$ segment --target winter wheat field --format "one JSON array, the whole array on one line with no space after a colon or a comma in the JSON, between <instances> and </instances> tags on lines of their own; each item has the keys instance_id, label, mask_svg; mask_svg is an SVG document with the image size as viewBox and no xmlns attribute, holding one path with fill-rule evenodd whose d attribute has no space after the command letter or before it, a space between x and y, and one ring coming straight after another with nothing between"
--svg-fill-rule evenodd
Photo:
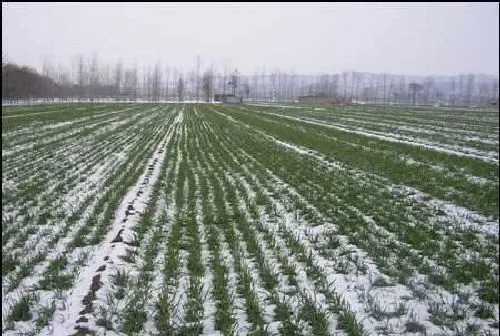
<instances>
[{"instance_id":1,"label":"winter wheat field","mask_svg":"<svg viewBox=\"0 0 500 336\"><path fill-rule=\"evenodd\" d=\"M499 115L497 111L414 107L348 106L325 107L250 105L166 104L62 104L2 107L2 335L11 335L332 335L499 335Z\"/></svg>"}]
</instances>

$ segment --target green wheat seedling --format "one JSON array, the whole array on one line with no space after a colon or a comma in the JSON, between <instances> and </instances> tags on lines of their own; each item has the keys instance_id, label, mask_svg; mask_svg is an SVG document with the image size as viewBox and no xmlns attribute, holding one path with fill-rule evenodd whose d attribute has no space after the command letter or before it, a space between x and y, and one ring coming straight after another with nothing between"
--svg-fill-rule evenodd
<instances>
[{"instance_id":1,"label":"green wheat seedling","mask_svg":"<svg viewBox=\"0 0 500 336\"><path fill-rule=\"evenodd\" d=\"M27 321L31 319L33 315L31 311L31 307L34 302L38 301L38 296L32 293L23 295L19 301L11 307L9 315L7 317L7 322L22 321Z\"/></svg>"}]
</instances>

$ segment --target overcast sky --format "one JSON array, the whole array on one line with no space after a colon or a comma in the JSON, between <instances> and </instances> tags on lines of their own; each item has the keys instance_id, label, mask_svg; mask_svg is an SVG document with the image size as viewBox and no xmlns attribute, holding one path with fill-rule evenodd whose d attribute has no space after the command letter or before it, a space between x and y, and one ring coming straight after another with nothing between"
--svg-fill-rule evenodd
<instances>
[{"instance_id":1,"label":"overcast sky","mask_svg":"<svg viewBox=\"0 0 500 336\"><path fill-rule=\"evenodd\" d=\"M61 64L71 67L77 54L89 55L95 51L101 63L116 62L120 57L126 65L160 62L188 70L199 54L204 65L213 63L220 67L225 64L242 72L252 72L263 67L269 70L279 69L305 73L354 71L416 75L449 75L465 72L492 74L499 75L499 3L399 3L318 3L314 4L224 3L203 4L121 3L2 3L2 54L10 61L40 68L45 58L51 58L56 65Z\"/></svg>"}]
</instances>

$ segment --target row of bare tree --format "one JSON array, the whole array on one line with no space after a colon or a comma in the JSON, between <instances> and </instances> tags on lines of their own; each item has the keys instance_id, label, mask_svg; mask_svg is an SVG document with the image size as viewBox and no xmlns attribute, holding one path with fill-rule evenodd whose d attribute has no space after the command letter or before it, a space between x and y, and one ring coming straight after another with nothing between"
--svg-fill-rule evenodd
<instances>
[{"instance_id":1,"label":"row of bare tree","mask_svg":"<svg viewBox=\"0 0 500 336\"><path fill-rule=\"evenodd\" d=\"M65 70L62 66L57 69L48 60L44 63L41 74L28 67L20 67L10 63L2 63L2 98L78 98L82 99L113 98L117 100L182 101L186 100L209 101L218 93L233 94L253 101L295 101L301 96L310 96L340 98L373 103L414 103L425 104L446 103L452 105L486 105L498 101L499 77L470 74L442 77L411 77L400 75L361 73L353 71L336 74L302 75L293 72L257 70L252 74L241 74L236 70L230 71L226 65L219 69L214 66L202 67L201 61L198 57L191 71L181 71L174 67L162 66L159 62L153 66L125 66L122 61L112 65L100 65L97 56L94 55L87 60L80 55L74 63L73 71ZM41 77L35 84L32 79L37 76Z\"/></svg>"}]
</instances>

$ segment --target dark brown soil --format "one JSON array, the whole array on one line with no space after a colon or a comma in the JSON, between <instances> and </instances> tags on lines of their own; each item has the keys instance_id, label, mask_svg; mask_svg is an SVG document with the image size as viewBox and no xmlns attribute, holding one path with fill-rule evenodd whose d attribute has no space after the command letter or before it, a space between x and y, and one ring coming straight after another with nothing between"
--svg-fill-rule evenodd
<instances>
[{"instance_id":1,"label":"dark brown soil","mask_svg":"<svg viewBox=\"0 0 500 336\"><path fill-rule=\"evenodd\" d=\"M93 278L91 286L89 291L82 301L82 302L85 306L84 310L81 311L80 314L81 315L87 314L93 312L93 301L94 301L96 297L96 293L100 288L102 286L102 282L100 280L101 276L102 275L98 274L93 277Z\"/></svg>"},{"instance_id":2,"label":"dark brown soil","mask_svg":"<svg viewBox=\"0 0 500 336\"><path fill-rule=\"evenodd\" d=\"M85 316L81 316L76 322L76 323L80 323L84 322L82 323L88 322L88 320Z\"/></svg>"},{"instance_id":3,"label":"dark brown soil","mask_svg":"<svg viewBox=\"0 0 500 336\"><path fill-rule=\"evenodd\" d=\"M124 230L122 228L118 233L117 235L111 243L123 242L123 237L120 235L122 234Z\"/></svg>"}]
</instances>

